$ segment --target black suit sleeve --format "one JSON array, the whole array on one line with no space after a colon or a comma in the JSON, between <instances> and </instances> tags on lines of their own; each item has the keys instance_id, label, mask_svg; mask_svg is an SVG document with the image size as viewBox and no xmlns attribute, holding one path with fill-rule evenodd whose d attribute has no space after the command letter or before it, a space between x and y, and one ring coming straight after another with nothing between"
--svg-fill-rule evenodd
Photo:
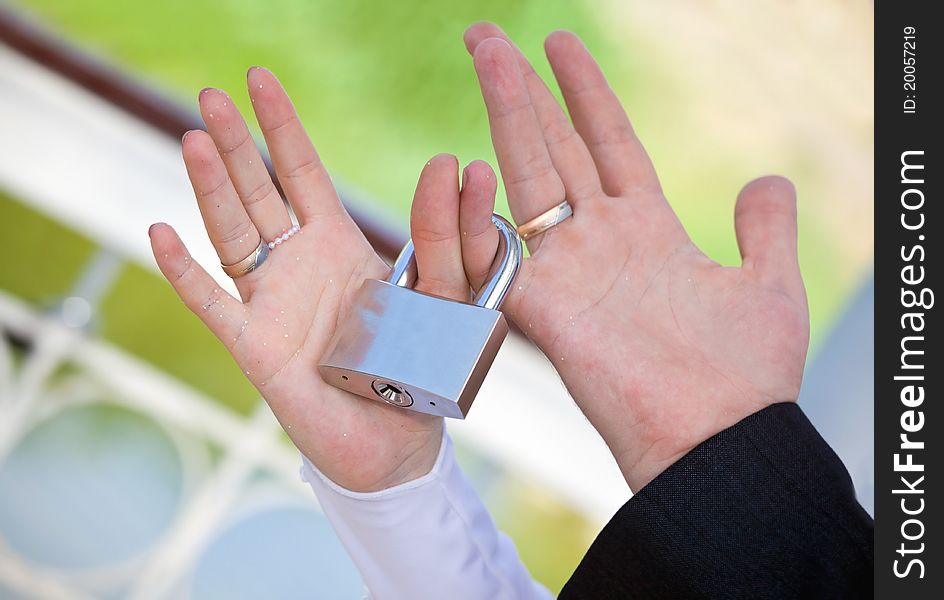
<instances>
[{"instance_id":1,"label":"black suit sleeve","mask_svg":"<svg viewBox=\"0 0 944 600\"><path fill-rule=\"evenodd\" d=\"M873 521L857 502L851 479L842 463L795 403L769 406L707 440L653 480L623 506L602 531L562 591L560 599L803 598L863 598L872 597Z\"/></svg>"}]
</instances>

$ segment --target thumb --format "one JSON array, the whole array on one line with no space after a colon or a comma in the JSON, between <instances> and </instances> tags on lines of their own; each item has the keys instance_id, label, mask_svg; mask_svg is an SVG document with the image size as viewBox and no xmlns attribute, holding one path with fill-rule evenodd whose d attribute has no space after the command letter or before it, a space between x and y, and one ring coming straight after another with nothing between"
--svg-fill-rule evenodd
<instances>
[{"instance_id":1,"label":"thumb","mask_svg":"<svg viewBox=\"0 0 944 600\"><path fill-rule=\"evenodd\" d=\"M752 272L758 277L773 283L789 282L799 277L797 246L797 212L795 187L788 179L778 176L766 176L751 181L739 193L735 209L735 229L742 262L742 268Z\"/></svg>"}]
</instances>

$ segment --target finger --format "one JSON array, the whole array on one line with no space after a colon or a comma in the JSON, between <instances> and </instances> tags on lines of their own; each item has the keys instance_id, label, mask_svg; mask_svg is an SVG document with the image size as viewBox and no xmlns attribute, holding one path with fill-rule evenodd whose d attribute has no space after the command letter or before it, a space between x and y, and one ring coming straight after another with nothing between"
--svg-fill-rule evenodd
<instances>
[{"instance_id":1,"label":"finger","mask_svg":"<svg viewBox=\"0 0 944 600\"><path fill-rule=\"evenodd\" d=\"M594 160L605 192L614 197L633 189L659 190L659 183L655 171L624 110L596 62L578 37L568 31L559 31L549 35L545 43L545 50L576 129L586 144Z\"/></svg>"},{"instance_id":2,"label":"finger","mask_svg":"<svg viewBox=\"0 0 944 600\"><path fill-rule=\"evenodd\" d=\"M206 88L199 94L199 105L203 119L228 172L233 185L247 213L264 239L269 242L282 234L293 225L282 199L274 185L244 120L228 95L221 90Z\"/></svg>"},{"instance_id":3,"label":"finger","mask_svg":"<svg viewBox=\"0 0 944 600\"><path fill-rule=\"evenodd\" d=\"M417 186L411 211L411 233L417 264L418 278L416 289L444 297L465 301L469 299L470 291L463 267L461 244L459 230L459 196L456 158L448 154L440 154L429 161L421 173Z\"/></svg>"},{"instance_id":4,"label":"finger","mask_svg":"<svg viewBox=\"0 0 944 600\"><path fill-rule=\"evenodd\" d=\"M301 224L306 223L321 216L333 216L344 211L330 178L284 89L272 73L260 67L252 67L247 74L247 83L255 114L266 141L279 181Z\"/></svg>"},{"instance_id":5,"label":"finger","mask_svg":"<svg viewBox=\"0 0 944 600\"><path fill-rule=\"evenodd\" d=\"M459 203L459 228L461 232L461 245L462 259L466 276L473 289L477 290L483 284L494 261L499 243L499 234L491 219L494 209L495 194L497 185L495 176L490 166L485 161L473 161L463 171Z\"/></svg>"},{"instance_id":6,"label":"finger","mask_svg":"<svg viewBox=\"0 0 944 600\"><path fill-rule=\"evenodd\" d=\"M467 50L472 54L481 42L489 38L498 38L508 43L513 49L546 143L552 162L564 185L568 200L575 206L584 199L594 197L601 189L600 181L591 155L569 119L544 82L521 51L512 42L502 29L493 23L481 22L469 27L463 36ZM547 209L554 205L548 204Z\"/></svg>"},{"instance_id":7,"label":"finger","mask_svg":"<svg viewBox=\"0 0 944 600\"><path fill-rule=\"evenodd\" d=\"M557 204L565 197L565 189L551 159L523 77L513 50L505 41L495 38L490 38L481 42L475 50L473 60L488 113L492 138L506 190L512 214L517 224L525 223ZM540 243L540 235L529 240L529 246L534 252Z\"/></svg>"},{"instance_id":8,"label":"finger","mask_svg":"<svg viewBox=\"0 0 944 600\"><path fill-rule=\"evenodd\" d=\"M209 135L200 130L186 132L182 140L183 157L204 223L210 240L223 264L234 264L244 259L254 251L260 242L260 235L249 218L234 189L224 165ZM237 286L244 299L249 299L252 284L258 276L258 272L253 272L237 280Z\"/></svg>"},{"instance_id":9,"label":"finger","mask_svg":"<svg viewBox=\"0 0 944 600\"><path fill-rule=\"evenodd\" d=\"M149 228L149 235L154 256L162 273L178 294L186 306L229 348L238 341L239 336L245 328L245 306L220 287L217 283L199 264L194 261L175 231L168 224L156 223Z\"/></svg>"},{"instance_id":10,"label":"finger","mask_svg":"<svg viewBox=\"0 0 944 600\"><path fill-rule=\"evenodd\" d=\"M769 176L754 180L747 184L738 195L735 210L735 228L742 261L742 267L771 282L795 283L799 277L797 249L797 217L795 188L789 180L778 176Z\"/></svg>"}]
</instances>

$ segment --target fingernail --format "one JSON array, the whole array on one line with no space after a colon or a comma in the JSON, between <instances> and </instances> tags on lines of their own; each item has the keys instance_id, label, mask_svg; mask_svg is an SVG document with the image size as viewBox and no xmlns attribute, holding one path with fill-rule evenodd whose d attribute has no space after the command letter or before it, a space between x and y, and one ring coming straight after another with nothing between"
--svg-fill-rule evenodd
<instances>
[{"instance_id":1,"label":"fingernail","mask_svg":"<svg viewBox=\"0 0 944 600\"><path fill-rule=\"evenodd\" d=\"M188 130L184 132L181 138L181 144L182 142L183 144L187 137L194 130Z\"/></svg>"},{"instance_id":2,"label":"fingernail","mask_svg":"<svg viewBox=\"0 0 944 600\"><path fill-rule=\"evenodd\" d=\"M468 175L468 166L467 166L463 169L462 173L462 177L461 186L463 189L466 187L466 183Z\"/></svg>"},{"instance_id":3,"label":"fingernail","mask_svg":"<svg viewBox=\"0 0 944 600\"><path fill-rule=\"evenodd\" d=\"M206 93L210 91L215 88L210 87L206 87L202 89L201 90L199 94L201 96Z\"/></svg>"}]
</instances>

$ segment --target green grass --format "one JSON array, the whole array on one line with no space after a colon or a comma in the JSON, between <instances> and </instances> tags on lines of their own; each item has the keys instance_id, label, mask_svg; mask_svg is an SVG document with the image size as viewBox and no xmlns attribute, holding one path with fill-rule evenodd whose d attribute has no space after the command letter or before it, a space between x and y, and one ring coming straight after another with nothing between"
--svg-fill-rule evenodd
<instances>
[{"instance_id":1,"label":"green grass","mask_svg":"<svg viewBox=\"0 0 944 600\"><path fill-rule=\"evenodd\" d=\"M235 362L223 346L209 331L181 302L171 287L159 276L134 264L126 263L119 279L103 301L100 334L107 340L159 367L171 375L187 383L239 413L248 414L258 401L259 394L243 375Z\"/></svg>"},{"instance_id":2,"label":"green grass","mask_svg":"<svg viewBox=\"0 0 944 600\"><path fill-rule=\"evenodd\" d=\"M486 501L500 529L514 540L519 554L533 576L555 594L559 592L576 568L597 533L577 512L550 494L542 487L524 482L519 478L506 478L502 480L501 501Z\"/></svg>"},{"instance_id":3,"label":"green grass","mask_svg":"<svg viewBox=\"0 0 944 600\"><path fill-rule=\"evenodd\" d=\"M13 291L24 300L43 306L50 306L69 289L84 265L96 251L96 245L57 222L25 206L0 189L0 237L14 252L15 260L6 260L0 269L0 288Z\"/></svg>"}]
</instances>

